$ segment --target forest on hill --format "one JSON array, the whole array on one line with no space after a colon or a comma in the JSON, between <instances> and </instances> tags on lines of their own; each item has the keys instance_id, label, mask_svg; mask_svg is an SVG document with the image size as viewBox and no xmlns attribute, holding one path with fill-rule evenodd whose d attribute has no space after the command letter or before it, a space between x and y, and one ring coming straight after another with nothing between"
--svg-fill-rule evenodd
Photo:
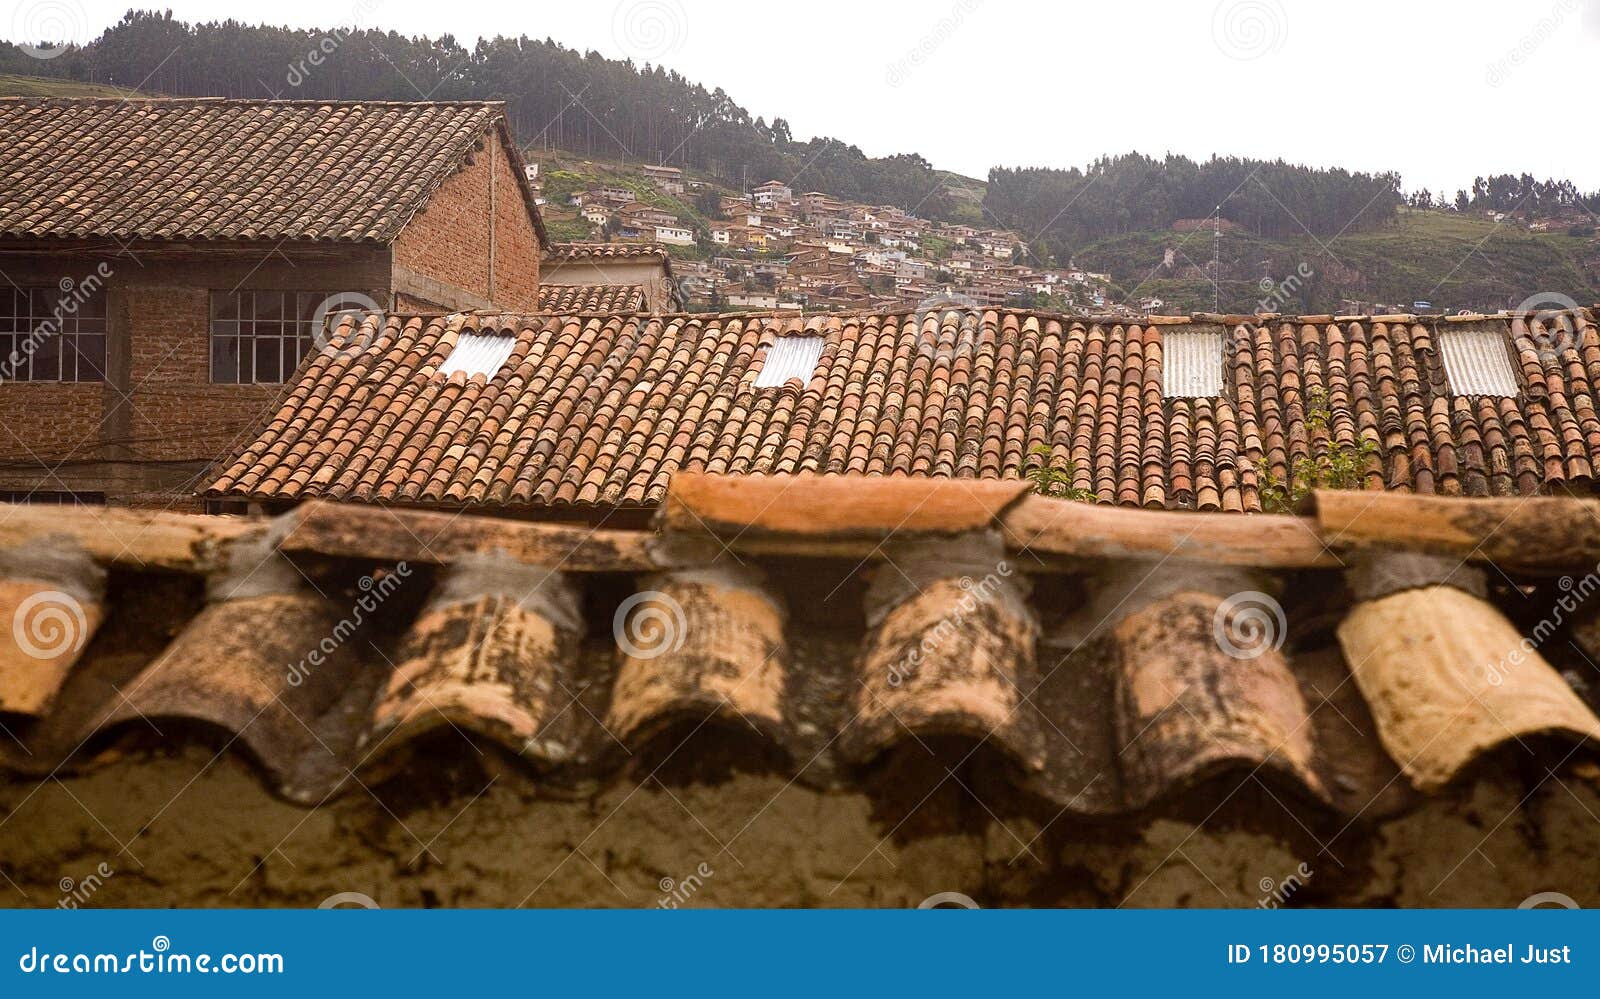
<instances>
[{"instance_id":1,"label":"forest on hill","mask_svg":"<svg viewBox=\"0 0 1600 999\"><path fill-rule=\"evenodd\" d=\"M1028 242L1027 263L1085 266L1110 273L1129 298L1153 294L1171 304L1252 303L1264 287L1313 260L1317 276L1295 283L1303 307L1331 308L1345 298L1404 301L1422 297L1465 307L1487 307L1541 288L1592 301L1600 282L1600 243L1595 238L1600 192L1585 194L1568 181L1507 174L1479 178L1458 192L1405 191L1401 176L1223 156L1202 160L1131 153L1102 157L1082 168L995 166L985 182L941 172L915 151L874 158L840 138L794 138L784 118L755 116L721 88L709 88L670 70L575 50L550 39L494 37L467 44L451 36L413 37L372 29L309 30L226 22L186 23L165 12L131 11L92 41L43 61L0 41L0 86L10 93L51 93L51 76L63 95L120 87L161 95L314 99L504 99L514 132L526 149L630 164L661 163L680 166L737 191L771 178L859 203L895 205L925 218L1012 229ZM1214 263L1206 224L1215 214L1227 235Z\"/></svg>"}]
</instances>

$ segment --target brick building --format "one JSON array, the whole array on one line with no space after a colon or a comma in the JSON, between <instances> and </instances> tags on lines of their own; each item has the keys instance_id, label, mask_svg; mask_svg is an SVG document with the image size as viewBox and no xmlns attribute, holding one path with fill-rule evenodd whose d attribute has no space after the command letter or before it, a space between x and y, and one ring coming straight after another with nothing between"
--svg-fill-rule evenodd
<instances>
[{"instance_id":1,"label":"brick building","mask_svg":"<svg viewBox=\"0 0 1600 999\"><path fill-rule=\"evenodd\" d=\"M0 499L185 506L204 472L256 429L317 340L327 313L353 307L435 312L490 308L537 309L541 250L548 245L501 104L271 101L0 99L0 143L8 162L0 177Z\"/></svg>"}]
</instances>

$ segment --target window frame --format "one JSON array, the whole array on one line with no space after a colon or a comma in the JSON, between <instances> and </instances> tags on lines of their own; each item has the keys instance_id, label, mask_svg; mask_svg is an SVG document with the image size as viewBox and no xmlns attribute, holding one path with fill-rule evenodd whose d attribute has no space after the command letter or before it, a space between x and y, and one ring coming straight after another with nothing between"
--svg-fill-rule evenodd
<instances>
[{"instance_id":1,"label":"window frame","mask_svg":"<svg viewBox=\"0 0 1600 999\"><path fill-rule=\"evenodd\" d=\"M106 363L109 317L107 286L101 281L85 296L79 297L84 283L65 278L54 285L0 285L0 383L106 384ZM46 325L58 327L45 332Z\"/></svg>"},{"instance_id":2,"label":"window frame","mask_svg":"<svg viewBox=\"0 0 1600 999\"><path fill-rule=\"evenodd\" d=\"M208 295L208 371L210 384L243 385L280 385L288 382L317 344L319 319L325 320L325 303L340 296L338 292L278 288L270 289L239 288L228 291L212 289Z\"/></svg>"}]
</instances>

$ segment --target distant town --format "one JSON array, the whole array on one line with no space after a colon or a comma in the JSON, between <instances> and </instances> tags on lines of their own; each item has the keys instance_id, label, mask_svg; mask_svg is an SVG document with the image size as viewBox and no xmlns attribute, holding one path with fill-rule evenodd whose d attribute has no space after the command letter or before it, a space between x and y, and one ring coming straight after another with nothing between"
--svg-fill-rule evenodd
<instances>
[{"instance_id":1,"label":"distant town","mask_svg":"<svg viewBox=\"0 0 1600 999\"><path fill-rule=\"evenodd\" d=\"M743 192L725 191L676 167L647 165L635 168L634 176L661 197L649 197L635 182L593 182L571 191L571 183L552 185L536 162L526 167L547 219L560 226L564 218L587 228L582 238L658 245L669 248L682 306L692 310L782 310L878 309L926 303L1057 308L1063 311L1125 312L1158 310L1164 303L1152 298L1125 306L1110 299L1111 275L1072 267L1054 268L1031 264L1026 242L1013 231L924 219L894 206L862 204L770 179ZM690 217L663 204L671 201L713 209Z\"/></svg>"}]
</instances>

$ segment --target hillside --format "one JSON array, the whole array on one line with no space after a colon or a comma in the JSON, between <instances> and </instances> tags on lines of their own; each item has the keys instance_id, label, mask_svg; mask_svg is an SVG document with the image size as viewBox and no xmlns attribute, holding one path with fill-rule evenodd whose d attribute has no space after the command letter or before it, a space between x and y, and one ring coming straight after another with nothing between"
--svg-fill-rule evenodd
<instances>
[{"instance_id":1,"label":"hillside","mask_svg":"<svg viewBox=\"0 0 1600 999\"><path fill-rule=\"evenodd\" d=\"M1253 311L1264 303L1270 311L1321 313L1362 305L1405 306L1421 299L1444 311L1492 309L1511 306L1538 292L1556 292L1585 304L1600 302L1600 239L1561 232L1532 232L1512 218L1497 223L1486 217L1431 210L1402 212L1391 224L1320 241L1309 236L1264 239L1238 230L1225 233L1221 242L1221 306L1224 311ZM1212 233L1209 227L1190 232L1141 231L1086 243L1072 255L1079 266L1112 274L1114 294L1131 302L1158 297L1169 311L1211 310L1216 296L1211 279ZM1170 249L1174 263L1164 264Z\"/></svg>"},{"instance_id":2,"label":"hillside","mask_svg":"<svg viewBox=\"0 0 1600 999\"><path fill-rule=\"evenodd\" d=\"M72 80L4 73L0 73L0 97L64 97L71 98L94 97L124 97L138 93L111 85L88 83Z\"/></svg>"}]
</instances>

